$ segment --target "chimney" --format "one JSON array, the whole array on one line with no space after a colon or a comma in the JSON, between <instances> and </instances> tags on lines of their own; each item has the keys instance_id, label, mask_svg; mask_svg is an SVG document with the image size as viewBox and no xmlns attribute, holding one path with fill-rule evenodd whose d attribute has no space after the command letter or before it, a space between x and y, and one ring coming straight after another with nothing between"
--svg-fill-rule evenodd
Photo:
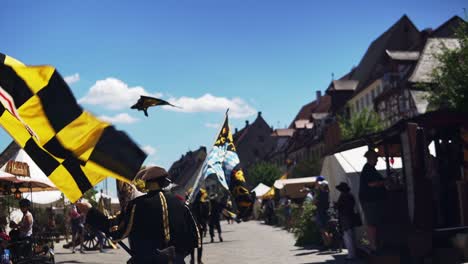
<instances>
[{"instance_id":1,"label":"chimney","mask_svg":"<svg viewBox=\"0 0 468 264\"><path fill-rule=\"evenodd\" d=\"M238 128L235 128L235 134L239 133L238 132Z\"/></svg>"},{"instance_id":2,"label":"chimney","mask_svg":"<svg viewBox=\"0 0 468 264\"><path fill-rule=\"evenodd\" d=\"M260 110L258 113L258 117L261 117L262 113Z\"/></svg>"},{"instance_id":3,"label":"chimney","mask_svg":"<svg viewBox=\"0 0 468 264\"><path fill-rule=\"evenodd\" d=\"M316 92L316 103L319 104L320 103L321 95L322 97L321 92L320 90L319 90L317 91Z\"/></svg>"},{"instance_id":4,"label":"chimney","mask_svg":"<svg viewBox=\"0 0 468 264\"><path fill-rule=\"evenodd\" d=\"M322 95L321 96L321 91L319 90L320 91L316 91L316 100L319 101Z\"/></svg>"},{"instance_id":5,"label":"chimney","mask_svg":"<svg viewBox=\"0 0 468 264\"><path fill-rule=\"evenodd\" d=\"M249 125L249 121L247 119L245 122L245 127L248 127Z\"/></svg>"}]
</instances>

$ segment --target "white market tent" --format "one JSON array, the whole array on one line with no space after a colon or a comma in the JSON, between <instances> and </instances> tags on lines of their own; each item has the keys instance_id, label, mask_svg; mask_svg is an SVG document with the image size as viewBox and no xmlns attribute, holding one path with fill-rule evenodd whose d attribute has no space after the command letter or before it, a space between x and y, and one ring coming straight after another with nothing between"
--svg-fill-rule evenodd
<instances>
[{"instance_id":1,"label":"white market tent","mask_svg":"<svg viewBox=\"0 0 468 264\"><path fill-rule=\"evenodd\" d=\"M271 187L268 186L262 183L260 183L250 192L255 192L257 198L260 198L269 191Z\"/></svg>"},{"instance_id":2,"label":"white market tent","mask_svg":"<svg viewBox=\"0 0 468 264\"><path fill-rule=\"evenodd\" d=\"M360 147L333 154L325 157L323 163L321 173L329 183L330 195L330 201L337 201L339 196L339 191L336 190L335 186L341 182L345 182L350 186L352 194L358 202L359 184L359 178L361 171L367 160L364 155L368 148L367 146ZM376 169L385 177L386 165L385 158L379 157L376 167ZM391 166L393 170L400 170L402 167L402 162L400 157L394 157L394 162Z\"/></svg>"},{"instance_id":3,"label":"white market tent","mask_svg":"<svg viewBox=\"0 0 468 264\"><path fill-rule=\"evenodd\" d=\"M28 164L30 173L30 177L36 181L45 183L50 186L55 187L55 186L48 178L31 158L24 150L20 148L10 159L15 161L24 162ZM61 192L54 190L55 191L29 192L24 192L22 197L32 200L36 204L50 204L59 201L61 198ZM5 172L7 164L5 164L0 170L3 174Z\"/></svg>"},{"instance_id":4,"label":"white market tent","mask_svg":"<svg viewBox=\"0 0 468 264\"><path fill-rule=\"evenodd\" d=\"M293 199L298 198L304 198L307 194L306 192L300 191L307 185L311 185L315 183L317 178L317 177L314 176L312 177L295 178L289 179L284 179L276 180L274 184L275 188L280 190L281 197L282 196L288 196Z\"/></svg>"}]
</instances>

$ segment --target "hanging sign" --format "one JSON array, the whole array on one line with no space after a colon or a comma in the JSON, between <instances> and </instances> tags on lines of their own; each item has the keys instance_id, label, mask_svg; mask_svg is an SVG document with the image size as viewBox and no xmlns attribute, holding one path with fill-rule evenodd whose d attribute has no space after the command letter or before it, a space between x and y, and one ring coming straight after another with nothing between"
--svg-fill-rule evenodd
<instances>
[{"instance_id":1,"label":"hanging sign","mask_svg":"<svg viewBox=\"0 0 468 264\"><path fill-rule=\"evenodd\" d=\"M12 160L8 161L6 168L6 172L10 173L14 175L26 177L30 177L29 165L27 163L23 162L15 161Z\"/></svg>"}]
</instances>

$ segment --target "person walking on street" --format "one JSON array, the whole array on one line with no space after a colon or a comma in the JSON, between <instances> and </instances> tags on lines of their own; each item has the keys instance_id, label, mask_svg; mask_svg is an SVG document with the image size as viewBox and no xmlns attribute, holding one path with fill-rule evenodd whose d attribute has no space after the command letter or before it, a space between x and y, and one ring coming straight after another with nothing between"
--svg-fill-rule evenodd
<instances>
[{"instance_id":1,"label":"person walking on street","mask_svg":"<svg viewBox=\"0 0 468 264\"><path fill-rule=\"evenodd\" d=\"M386 195L385 181L381 174L375 169L378 159L378 154L373 150L369 150L363 155L367 158L367 162L363 168L360 177L360 182L359 197L366 221L367 229L367 234L369 241L370 250L375 251L377 250L377 237L378 233L377 227L382 223L382 211L383 205Z\"/></svg>"},{"instance_id":2,"label":"person walking on street","mask_svg":"<svg viewBox=\"0 0 468 264\"><path fill-rule=\"evenodd\" d=\"M348 251L347 260L353 260L356 258L355 239L354 229L355 223L354 224L355 211L354 213L355 200L353 196L350 192L350 189L347 183L341 182L336 188L340 193L336 206L338 213L338 219L341 229L343 233L343 240L344 244Z\"/></svg>"},{"instance_id":3,"label":"person walking on street","mask_svg":"<svg viewBox=\"0 0 468 264\"><path fill-rule=\"evenodd\" d=\"M73 205L71 210L70 213L70 217L72 233L72 253L75 253L75 248L77 244L77 241L79 241L80 249L80 253L84 253L83 245L84 239L84 215L81 214L75 205Z\"/></svg>"},{"instance_id":4,"label":"person walking on street","mask_svg":"<svg viewBox=\"0 0 468 264\"><path fill-rule=\"evenodd\" d=\"M222 233L220 222L220 218L222 211L224 207L220 201L219 202L216 198L210 200L210 206L209 227L209 231L211 239L211 243L214 243L214 235L215 237L214 231L215 227L218 233L218 237L220 242L223 242L223 239L221 235Z\"/></svg>"},{"instance_id":5,"label":"person walking on street","mask_svg":"<svg viewBox=\"0 0 468 264\"><path fill-rule=\"evenodd\" d=\"M123 212L116 218L109 218L88 203L77 203L78 208L86 215L86 223L108 234L115 240L120 241L128 236L130 247L131 263L143 264L158 263L173 263L178 264L185 263L184 259L193 249L199 246L200 240L198 228L188 206L171 194L162 192L170 183L169 176L165 169L158 167L149 167L138 172L134 180L143 180L148 193L129 201Z\"/></svg>"}]
</instances>

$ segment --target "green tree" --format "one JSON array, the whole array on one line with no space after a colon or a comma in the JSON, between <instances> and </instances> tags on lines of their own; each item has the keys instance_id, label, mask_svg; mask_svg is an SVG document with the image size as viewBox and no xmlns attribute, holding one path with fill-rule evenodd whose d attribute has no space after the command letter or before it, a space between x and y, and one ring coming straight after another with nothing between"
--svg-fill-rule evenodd
<instances>
[{"instance_id":1,"label":"green tree","mask_svg":"<svg viewBox=\"0 0 468 264\"><path fill-rule=\"evenodd\" d=\"M296 239L295 246L320 245L322 244L320 233L315 221L315 213L316 207L309 202L303 204L303 212L294 212L295 217L294 218L295 220L293 228L293 232Z\"/></svg>"},{"instance_id":2,"label":"green tree","mask_svg":"<svg viewBox=\"0 0 468 264\"><path fill-rule=\"evenodd\" d=\"M357 138L383 130L383 126L379 117L373 110L364 109L361 111L353 115L349 118L339 117L338 120L341 132L341 136L343 140L349 140L347 139Z\"/></svg>"},{"instance_id":3,"label":"green tree","mask_svg":"<svg viewBox=\"0 0 468 264\"><path fill-rule=\"evenodd\" d=\"M298 162L293 169L291 174L291 178L298 178L316 176L320 174L321 170L321 164L320 159L316 158L308 158L310 159L305 159Z\"/></svg>"},{"instance_id":4,"label":"green tree","mask_svg":"<svg viewBox=\"0 0 468 264\"><path fill-rule=\"evenodd\" d=\"M96 189L92 188L91 188L83 194L82 198L84 198L90 202L93 207L96 207L97 205L96 197L95 195L99 192Z\"/></svg>"},{"instance_id":5,"label":"green tree","mask_svg":"<svg viewBox=\"0 0 468 264\"><path fill-rule=\"evenodd\" d=\"M279 167L273 164L265 162L261 162L256 164L255 164L248 169L248 173L247 178L249 183L254 187L261 183L266 184L264 185L272 186L277 179L281 176L281 171Z\"/></svg>"},{"instance_id":6,"label":"green tree","mask_svg":"<svg viewBox=\"0 0 468 264\"><path fill-rule=\"evenodd\" d=\"M418 85L429 92L428 100L431 109L437 109L441 108L446 109L452 109L465 112L468 112L468 23L464 20L456 30L455 36L459 41L460 47L455 49L450 49L443 45L441 45L442 53L436 56L440 63L438 67L434 69L431 75L432 82Z\"/></svg>"}]
</instances>

